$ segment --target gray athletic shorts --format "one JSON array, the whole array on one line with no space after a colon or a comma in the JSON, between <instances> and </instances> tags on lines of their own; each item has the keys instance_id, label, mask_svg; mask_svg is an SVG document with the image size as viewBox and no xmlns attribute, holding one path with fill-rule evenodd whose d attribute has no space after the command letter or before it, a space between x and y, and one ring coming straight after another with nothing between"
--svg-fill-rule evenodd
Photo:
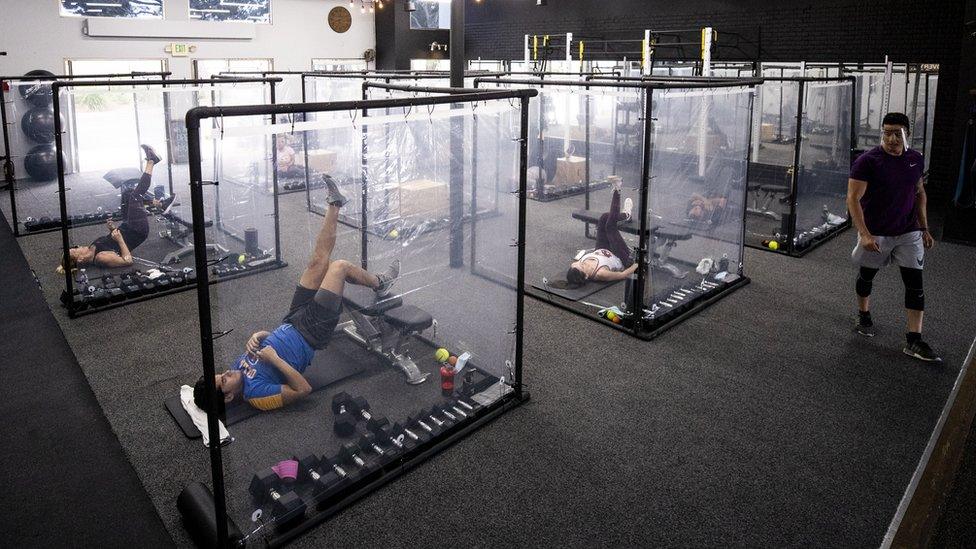
<instances>
[{"instance_id":1,"label":"gray athletic shorts","mask_svg":"<svg viewBox=\"0 0 976 549\"><path fill-rule=\"evenodd\" d=\"M852 253L852 261L860 267L879 269L892 263L902 267L914 269L922 269L924 264L924 247L921 231L915 231L897 236L875 236L881 252L868 251L861 247L859 239Z\"/></svg>"}]
</instances>

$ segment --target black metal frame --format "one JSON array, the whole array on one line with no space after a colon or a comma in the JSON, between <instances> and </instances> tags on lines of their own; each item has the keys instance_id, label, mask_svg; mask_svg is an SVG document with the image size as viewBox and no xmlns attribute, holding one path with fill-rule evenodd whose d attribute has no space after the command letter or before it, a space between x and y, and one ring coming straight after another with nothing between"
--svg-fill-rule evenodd
<instances>
[{"instance_id":1,"label":"black metal frame","mask_svg":"<svg viewBox=\"0 0 976 549\"><path fill-rule=\"evenodd\" d=\"M518 266L516 296L515 355L513 391L485 409L476 420L455 428L446 438L433 440L416 455L405 458L395 466L383 470L377 478L362 485L355 483L345 490L341 499L305 520L297 529L267 541L267 545L275 547L281 546L383 485L387 484L431 456L443 450L508 409L518 405L530 397L522 382L524 295L524 253L526 181L523 168L519 186ZM205 119L307 113L378 109L465 103L502 99L519 100L522 111L522 137L526 136L527 126L525 115L530 98L536 95L534 89L381 100L229 107L199 107L189 110L186 116L188 140L193 220L205 219L203 191L202 160L200 148L200 122ZM200 320L201 352L207 395L216 395L215 376L214 338L219 336L214 331L209 288L208 259L205 253L206 233L201 223L193 223L196 268L198 273L197 297ZM209 446L218 546L228 546L228 525L221 445L213 444ZM211 440L219 440L218 428L219 406L215 399L207 396L208 432ZM523 138L520 151L520 160L523 167L526 160L526 146Z\"/></svg>"},{"instance_id":2,"label":"black metal frame","mask_svg":"<svg viewBox=\"0 0 976 549\"><path fill-rule=\"evenodd\" d=\"M122 87L138 89L166 88L170 86L189 85L194 86L209 85L214 89L219 86L254 83L266 84L270 102L275 102L275 85L281 79L273 78L242 78L240 79L118 80L57 81L52 83L53 105L55 113L60 113L60 89L65 88L92 87ZM165 290L116 301L87 304L74 302L74 282L72 269L64 269L65 291L63 303L70 319L191 289L196 285L191 282ZM66 257L70 246L70 229L101 223L105 220L77 224L65 222L68 218L67 192L63 152L64 146L62 140L63 130L59 116L55 116L55 146L57 159L59 204L61 220L60 227L56 229L61 231L61 258ZM261 267L222 277L221 280L228 280L286 266L281 257L279 218L277 191L277 174L273 172L274 197L275 261ZM214 221L214 228L222 228L217 207ZM164 114L168 122L170 114L164 92ZM215 199L219 204L219 182L214 182L217 190ZM170 193L174 192L170 175ZM169 132L168 124L164 129ZM201 274L198 269L197 276Z\"/></svg>"},{"instance_id":3,"label":"black metal frame","mask_svg":"<svg viewBox=\"0 0 976 549\"><path fill-rule=\"evenodd\" d=\"M834 227L828 232L812 240L806 246L798 247L795 241L797 234L797 211L798 189L801 175L800 158L803 136L804 99L806 87L810 83L833 82L851 82L850 135L849 165L853 158L853 152L856 146L855 110L856 94L856 83L854 77L811 77L799 76L797 77L767 77L762 80L769 82L797 82L798 89L795 136L793 136L793 166L790 173L790 189L788 197L789 211L784 215L788 216L787 239L785 243L780 243L776 251L766 246L756 244L747 237L745 241L747 247L774 252L794 257L802 257L839 234L851 226L850 217L843 223ZM750 164L758 165L757 159L751 157ZM782 94L781 97L781 114L779 118L782 122ZM750 217L747 213L746 218L747 229Z\"/></svg>"},{"instance_id":4,"label":"black metal frame","mask_svg":"<svg viewBox=\"0 0 976 549\"><path fill-rule=\"evenodd\" d=\"M45 230L21 232L18 217L16 203L16 172L10 147L8 123L7 104L4 88L8 86L12 92L17 81L32 82L48 82L116 78L127 78L158 77L164 80L170 76L171 72L133 72L121 74L71 75L39 76L0 76L0 124L4 145L3 154L0 158L0 166L2 166L4 184L0 187L0 191L5 190L9 191L9 198L11 218L10 222L15 237L19 237L55 231L56 227Z\"/></svg>"},{"instance_id":5,"label":"black metal frame","mask_svg":"<svg viewBox=\"0 0 976 549\"><path fill-rule=\"evenodd\" d=\"M629 307L630 311L644 311L644 291L648 274L649 242L650 238L647 217L650 180L653 164L653 148L648 143L648 136L652 135L652 119L653 91L665 89L701 89L731 87L756 87L762 83L762 79L752 78L739 79L727 78L693 77L674 79L658 77L641 77L643 78L595 79L583 81L550 81L546 85L569 86L584 88L599 87L643 89L643 115L644 131L642 151L640 220L639 239L636 262L638 266ZM738 279L699 298L688 307L670 316L660 317L650 326L646 326L641 313L629 325L619 324L595 314L591 314L589 309L580 309L576 302L551 293L542 291L530 286L524 288L526 295L589 319L602 323L644 340L654 339L682 321L693 316L713 303L750 282L749 278L742 274L742 262L738 266ZM539 80L495 79L475 79L475 85L485 82L520 85L540 85ZM493 274L480 271L474 273L490 280L498 280ZM746 204L743 200L743 218ZM740 253L743 246L740 241ZM748 180L748 163L746 176Z\"/></svg>"}]
</instances>

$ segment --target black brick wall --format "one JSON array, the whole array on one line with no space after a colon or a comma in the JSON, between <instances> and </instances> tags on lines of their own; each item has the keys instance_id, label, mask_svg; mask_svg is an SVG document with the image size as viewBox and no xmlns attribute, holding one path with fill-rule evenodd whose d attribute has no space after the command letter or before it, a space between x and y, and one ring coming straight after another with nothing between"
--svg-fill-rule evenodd
<instances>
[{"instance_id":1,"label":"black brick wall","mask_svg":"<svg viewBox=\"0 0 976 549\"><path fill-rule=\"evenodd\" d=\"M719 32L719 44L730 33L737 33L759 43L763 61L882 62L886 54L895 62L940 63L940 78L933 139L930 180L930 193L935 202L944 201L958 169L955 123L962 109L959 98L961 48L966 0L938 0L913 2L898 0L885 2L846 0L781 2L746 0L549 0L547 6L539 7L532 0L485 0L479 4L468 3L466 37L467 58L522 59L524 34L556 34L572 32L577 36L611 39L642 39L644 29L660 30L698 28L709 24ZM720 55L736 57L726 50L721 50Z\"/></svg>"}]
</instances>

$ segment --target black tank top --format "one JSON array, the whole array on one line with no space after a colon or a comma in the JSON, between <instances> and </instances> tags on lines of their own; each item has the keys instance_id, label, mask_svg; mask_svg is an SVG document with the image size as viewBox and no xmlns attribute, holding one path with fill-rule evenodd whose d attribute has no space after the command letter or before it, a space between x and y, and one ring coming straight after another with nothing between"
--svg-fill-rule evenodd
<instances>
[{"instance_id":1,"label":"black tank top","mask_svg":"<svg viewBox=\"0 0 976 549\"><path fill-rule=\"evenodd\" d=\"M94 249L95 256L104 251L110 251L121 255L121 249L117 242L109 235L105 235L93 241L91 245Z\"/></svg>"}]
</instances>

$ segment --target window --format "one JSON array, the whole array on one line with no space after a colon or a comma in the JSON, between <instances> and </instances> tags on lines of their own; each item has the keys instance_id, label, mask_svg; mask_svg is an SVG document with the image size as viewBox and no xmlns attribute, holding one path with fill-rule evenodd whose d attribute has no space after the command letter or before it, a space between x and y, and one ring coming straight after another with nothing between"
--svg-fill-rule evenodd
<instances>
[{"instance_id":1,"label":"window","mask_svg":"<svg viewBox=\"0 0 976 549\"><path fill-rule=\"evenodd\" d=\"M193 61L194 77L200 79L208 79L215 75L227 72L236 72L259 73L268 72L273 70L273 63L272 59L265 59L259 58L255 59L239 58L237 59L196 59Z\"/></svg>"},{"instance_id":2,"label":"window","mask_svg":"<svg viewBox=\"0 0 976 549\"><path fill-rule=\"evenodd\" d=\"M414 30L425 30L450 29L451 13L450 14L451 7L450 0L418 0L416 3L416 10L410 13L410 28Z\"/></svg>"},{"instance_id":3,"label":"window","mask_svg":"<svg viewBox=\"0 0 976 549\"><path fill-rule=\"evenodd\" d=\"M163 0L110 0L90 1L60 0L60 15L72 17L103 17L157 19L162 19L164 14L163 5Z\"/></svg>"},{"instance_id":4,"label":"window","mask_svg":"<svg viewBox=\"0 0 976 549\"><path fill-rule=\"evenodd\" d=\"M368 70L368 65L363 59L351 58L317 58L312 60L312 71L355 71Z\"/></svg>"},{"instance_id":5,"label":"window","mask_svg":"<svg viewBox=\"0 0 976 549\"><path fill-rule=\"evenodd\" d=\"M65 63L66 74L71 75L115 74L122 75L137 72L157 73L166 71L166 61L162 59L128 59L122 60L100 59L68 59Z\"/></svg>"},{"instance_id":6,"label":"window","mask_svg":"<svg viewBox=\"0 0 976 549\"><path fill-rule=\"evenodd\" d=\"M271 0L189 0L190 19L209 21L226 22L246 22L262 24L271 24Z\"/></svg>"}]
</instances>

